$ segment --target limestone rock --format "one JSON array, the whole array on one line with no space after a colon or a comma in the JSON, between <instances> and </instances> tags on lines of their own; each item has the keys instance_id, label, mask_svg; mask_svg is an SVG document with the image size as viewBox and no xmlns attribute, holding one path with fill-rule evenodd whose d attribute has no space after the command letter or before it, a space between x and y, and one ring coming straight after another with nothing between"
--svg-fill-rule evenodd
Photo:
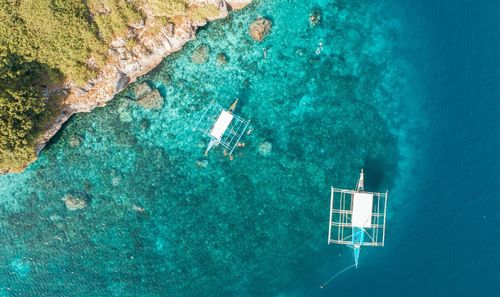
<instances>
[{"instance_id":1,"label":"limestone rock","mask_svg":"<svg viewBox=\"0 0 500 297\"><path fill-rule=\"evenodd\" d=\"M119 74L119 78L117 82L115 87L115 91L118 92L125 88L129 83L130 82L130 78L124 73L120 72Z\"/></svg>"},{"instance_id":2,"label":"limestone rock","mask_svg":"<svg viewBox=\"0 0 500 297\"><path fill-rule=\"evenodd\" d=\"M253 40L260 42L268 35L270 31L272 26L272 22L270 20L260 17L259 16L249 27L249 33Z\"/></svg>"},{"instance_id":3,"label":"limestone rock","mask_svg":"<svg viewBox=\"0 0 500 297\"><path fill-rule=\"evenodd\" d=\"M73 211L79 210L85 208L88 204L89 200L89 196L85 192L75 191L76 192L72 192L65 195L62 200L63 200L68 210Z\"/></svg>"},{"instance_id":4,"label":"limestone rock","mask_svg":"<svg viewBox=\"0 0 500 297\"><path fill-rule=\"evenodd\" d=\"M162 109L164 102L163 98L160 94L158 90L154 90L145 96L142 97L136 102L144 108L156 110Z\"/></svg>"},{"instance_id":5,"label":"limestone rock","mask_svg":"<svg viewBox=\"0 0 500 297\"><path fill-rule=\"evenodd\" d=\"M165 32L166 36L171 38L172 37L174 36L175 30L175 24L171 22L168 22L165 27Z\"/></svg>"},{"instance_id":6,"label":"limestone rock","mask_svg":"<svg viewBox=\"0 0 500 297\"><path fill-rule=\"evenodd\" d=\"M230 7L231 9L236 10L244 8L246 6L252 2L252 0L226 0L226 2Z\"/></svg>"},{"instance_id":7,"label":"limestone rock","mask_svg":"<svg viewBox=\"0 0 500 297\"><path fill-rule=\"evenodd\" d=\"M193 52L191 56L191 61L196 64L202 64L206 63L209 57L210 51L209 47L207 45L201 44L203 45L198 46Z\"/></svg>"},{"instance_id":8,"label":"limestone rock","mask_svg":"<svg viewBox=\"0 0 500 297\"><path fill-rule=\"evenodd\" d=\"M141 30L145 28L145 23L143 19L140 19L140 20L134 23L130 23L129 26L134 29L137 30Z\"/></svg>"},{"instance_id":9,"label":"limestone rock","mask_svg":"<svg viewBox=\"0 0 500 297\"><path fill-rule=\"evenodd\" d=\"M111 43L111 47L116 48L120 48L125 46L126 44L126 40L122 38L118 38L114 40Z\"/></svg>"}]
</instances>

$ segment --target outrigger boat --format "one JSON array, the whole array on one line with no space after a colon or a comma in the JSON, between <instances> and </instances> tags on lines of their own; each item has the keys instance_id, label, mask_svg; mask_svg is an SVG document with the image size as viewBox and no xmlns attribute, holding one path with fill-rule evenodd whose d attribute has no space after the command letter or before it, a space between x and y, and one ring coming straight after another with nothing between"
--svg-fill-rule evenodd
<instances>
[{"instance_id":1,"label":"outrigger boat","mask_svg":"<svg viewBox=\"0 0 500 297\"><path fill-rule=\"evenodd\" d=\"M356 268L358 265L361 246L384 246L385 238L385 229L387 202L388 192L382 193L364 191L364 173L362 168L355 190L331 188L330 215L329 226L328 243L343 244L352 248Z\"/></svg>"},{"instance_id":2,"label":"outrigger boat","mask_svg":"<svg viewBox=\"0 0 500 297\"><path fill-rule=\"evenodd\" d=\"M227 128L231 122L233 118L233 114L238 102L237 98L230 107L228 111L223 110L219 116L210 133L211 139L205 151L205 156L207 156L209 152L214 145L217 146L220 144L221 138Z\"/></svg>"},{"instance_id":3,"label":"outrigger boat","mask_svg":"<svg viewBox=\"0 0 500 297\"><path fill-rule=\"evenodd\" d=\"M245 120L233 113L237 106L238 100L237 98L227 110L218 104L216 103L211 104L205 111L202 117L198 122L195 129L201 131L206 135L210 137L210 140L205 151L205 156L215 146L222 144L230 156L238 145L240 140L249 124L249 121Z\"/></svg>"}]
</instances>

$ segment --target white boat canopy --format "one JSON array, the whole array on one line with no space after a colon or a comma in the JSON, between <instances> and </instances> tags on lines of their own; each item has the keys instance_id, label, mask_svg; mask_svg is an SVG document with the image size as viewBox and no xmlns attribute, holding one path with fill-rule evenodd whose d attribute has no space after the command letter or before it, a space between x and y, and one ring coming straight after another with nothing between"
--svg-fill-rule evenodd
<instances>
[{"instance_id":1,"label":"white boat canopy","mask_svg":"<svg viewBox=\"0 0 500 297\"><path fill-rule=\"evenodd\" d=\"M353 197L352 214L352 226L362 228L369 228L373 225L371 223L372 221L373 193L354 193Z\"/></svg>"},{"instance_id":2,"label":"white boat canopy","mask_svg":"<svg viewBox=\"0 0 500 297\"><path fill-rule=\"evenodd\" d=\"M211 130L210 135L220 141L224 133L227 129L233 119L233 115L227 111L223 110L220 114L217 120Z\"/></svg>"}]
</instances>

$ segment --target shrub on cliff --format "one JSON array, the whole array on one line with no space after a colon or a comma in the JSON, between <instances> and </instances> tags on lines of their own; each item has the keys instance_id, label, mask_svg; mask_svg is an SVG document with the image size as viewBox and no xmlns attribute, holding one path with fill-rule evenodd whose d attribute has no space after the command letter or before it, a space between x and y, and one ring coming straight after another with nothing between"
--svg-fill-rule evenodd
<instances>
[{"instance_id":1,"label":"shrub on cliff","mask_svg":"<svg viewBox=\"0 0 500 297\"><path fill-rule=\"evenodd\" d=\"M187 11L188 16L193 20L196 22L202 22L210 18L213 18L219 15L219 10L217 6L210 4L209 5L203 6L198 6L190 7Z\"/></svg>"},{"instance_id":2,"label":"shrub on cliff","mask_svg":"<svg viewBox=\"0 0 500 297\"><path fill-rule=\"evenodd\" d=\"M22 58L14 54L10 54L5 56L0 56L0 172L9 169L21 167L35 158L34 137L39 130L44 118L48 115L46 98L42 96L42 88L41 84L45 82L53 82L58 76L57 71L51 69L44 65L34 62L28 62Z\"/></svg>"},{"instance_id":3,"label":"shrub on cliff","mask_svg":"<svg viewBox=\"0 0 500 297\"><path fill-rule=\"evenodd\" d=\"M90 21L90 13L84 1L76 0L20 0L22 1L0 1L0 52L11 52L23 57L29 61L37 61L62 72L65 76L78 83L82 83L94 75L94 69L88 66L90 59L103 66L106 47L99 39L97 35L98 28Z\"/></svg>"},{"instance_id":4,"label":"shrub on cliff","mask_svg":"<svg viewBox=\"0 0 500 297\"><path fill-rule=\"evenodd\" d=\"M186 0L142 0L143 6L146 6L158 16L166 16L183 15L186 10Z\"/></svg>"}]
</instances>

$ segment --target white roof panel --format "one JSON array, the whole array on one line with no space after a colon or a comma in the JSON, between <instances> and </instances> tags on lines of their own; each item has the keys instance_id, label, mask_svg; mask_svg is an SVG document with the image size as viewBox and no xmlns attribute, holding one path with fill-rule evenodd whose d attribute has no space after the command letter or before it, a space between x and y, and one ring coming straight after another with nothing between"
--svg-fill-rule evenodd
<instances>
[{"instance_id":1,"label":"white roof panel","mask_svg":"<svg viewBox=\"0 0 500 297\"><path fill-rule=\"evenodd\" d=\"M352 227L368 228L372 227L371 226L371 222L373 202L373 194L369 193L354 193L353 199L352 216Z\"/></svg>"},{"instance_id":2,"label":"white roof panel","mask_svg":"<svg viewBox=\"0 0 500 297\"><path fill-rule=\"evenodd\" d=\"M223 110L211 130L210 135L217 139L217 140L221 140L222 136L228 127L231 122L233 118L232 114L228 112Z\"/></svg>"}]
</instances>

